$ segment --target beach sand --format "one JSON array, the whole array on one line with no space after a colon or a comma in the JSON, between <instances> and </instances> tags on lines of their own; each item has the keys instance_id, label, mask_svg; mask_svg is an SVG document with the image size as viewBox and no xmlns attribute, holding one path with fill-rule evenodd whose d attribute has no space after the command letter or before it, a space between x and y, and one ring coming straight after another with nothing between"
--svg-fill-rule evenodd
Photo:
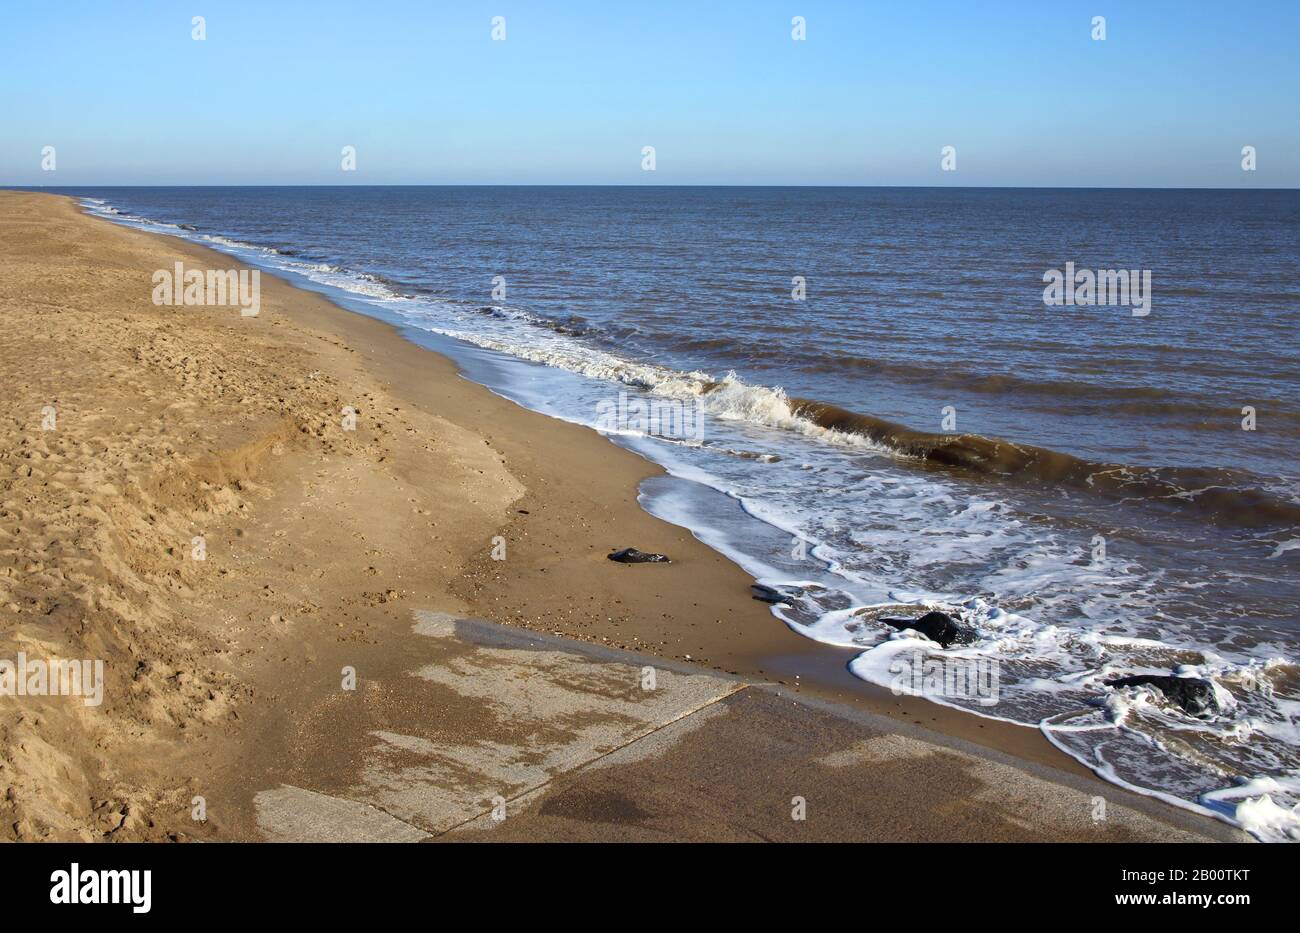
<instances>
[{"instance_id":1,"label":"beach sand","mask_svg":"<svg viewBox=\"0 0 1300 933\"><path fill-rule=\"evenodd\" d=\"M160 307L151 301L155 270L237 268L229 256L85 216L71 198L0 191L0 365L7 403L0 415L0 658L102 659L105 699L96 707L73 697L0 697L0 825L6 838L109 840L316 838L310 815L327 812L334 839L364 825L379 838L426 838L483 820L494 796L470 778L487 772L525 812L496 831L506 838L785 838L791 792L780 780L755 781L759 744L766 762L786 759L829 799L847 801L869 783L871 807L915 816L884 825L830 818L799 838L1232 838L1227 828L1100 784L1031 729L1000 724L866 687L843 670L850 655L795 635L749 594L750 577L682 529L651 517L637 505L637 484L660 470L587 429L526 411L459 377L450 361L404 340L396 330L263 274L260 314L246 318L235 307ZM652 738L681 775L725 749L749 796L720 794L692 818L691 797L663 785L665 768L615 759ZM661 659L666 685L651 707L636 707L629 678L646 668L644 655ZM1078 810L1101 793L1128 817L1100 823L1051 812L1068 798ZM564 640L505 644L495 628L429 630L469 618ZM605 555L628 545L672 556L669 565L619 566ZM578 817L543 800L560 775L578 788ZM1005 807L986 788L1023 779L1039 782ZM753 810L768 784L780 799L779 818ZM620 791L581 788L621 772ZM963 789L941 804L924 787ZM582 671L602 673L604 688L584 686ZM878 739L902 754L861 751ZM474 792L447 797L457 780Z\"/></svg>"}]
</instances>

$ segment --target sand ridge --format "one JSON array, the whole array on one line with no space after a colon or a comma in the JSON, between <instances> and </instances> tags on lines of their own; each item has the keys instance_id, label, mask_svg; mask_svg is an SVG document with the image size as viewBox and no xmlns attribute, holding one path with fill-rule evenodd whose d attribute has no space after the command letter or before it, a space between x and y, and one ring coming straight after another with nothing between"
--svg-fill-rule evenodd
<instances>
[{"instance_id":1,"label":"sand ridge","mask_svg":"<svg viewBox=\"0 0 1300 933\"><path fill-rule=\"evenodd\" d=\"M520 489L478 439L444 422L400 407L353 365L341 343L320 335L288 334L277 312L283 292L273 287L258 318L241 317L236 309L155 307L149 300L149 277L167 246L148 236L89 222L66 200L4 192L0 217L0 272L7 284L0 301L0 347L7 405L0 421L0 612L5 632L0 658L94 658L106 662L105 703L93 709L64 696L0 703L3 794L0 827L13 839L179 838L213 832L217 824L190 819L200 770L180 763L188 753L238 729L239 715L259 698L254 673L294 619L317 621L335 638L354 636L369 622L347 614L351 603L370 608L401 599L398 590L366 569L382 564L383 534L349 542L355 575L324 621L308 598L259 575L257 566L304 543L337 503L392 509L432 529L434 505L449 529L480 523L484 538ZM255 530L276 488L296 488L302 529L263 539ZM452 533L420 543L445 584L461 544ZM407 474L415 451L437 454L437 476ZM359 410L356 430L343 430L344 407ZM420 495L396 496L417 477Z\"/></svg>"}]
</instances>

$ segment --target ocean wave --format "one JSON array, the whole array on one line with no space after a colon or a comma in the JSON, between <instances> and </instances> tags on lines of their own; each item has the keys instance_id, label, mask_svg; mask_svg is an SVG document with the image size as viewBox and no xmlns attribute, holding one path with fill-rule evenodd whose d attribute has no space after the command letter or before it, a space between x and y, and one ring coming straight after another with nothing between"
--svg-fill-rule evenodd
<instances>
[{"instance_id":1,"label":"ocean wave","mask_svg":"<svg viewBox=\"0 0 1300 933\"><path fill-rule=\"evenodd\" d=\"M1239 471L1212 468L1135 466L1091 461L1066 453L975 434L939 434L919 432L896 423L813 400L790 399L792 413L836 434L863 436L906 457L977 474L1044 483L1064 484L1073 488L1176 509L1189 509L1224 525L1243 527L1284 527L1300 525L1300 504L1277 496L1254 485L1256 478Z\"/></svg>"},{"instance_id":2,"label":"ocean wave","mask_svg":"<svg viewBox=\"0 0 1300 933\"><path fill-rule=\"evenodd\" d=\"M890 454L904 460L1005 480L1064 485L1076 490L1177 511L1192 512L1226 526L1246 528L1276 528L1300 526L1300 504L1255 485L1257 478L1243 472L1212 468L1136 466L1090 461L1067 453L975 434L938 434L915 431L902 425L819 401L789 397L783 388L747 384L731 371L720 379L702 371L685 371L627 360L608 352L566 343L521 342L445 326L440 332L475 345L594 378L616 382L661 396L700 402L708 413L718 418L792 431L833 444Z\"/></svg>"}]
</instances>

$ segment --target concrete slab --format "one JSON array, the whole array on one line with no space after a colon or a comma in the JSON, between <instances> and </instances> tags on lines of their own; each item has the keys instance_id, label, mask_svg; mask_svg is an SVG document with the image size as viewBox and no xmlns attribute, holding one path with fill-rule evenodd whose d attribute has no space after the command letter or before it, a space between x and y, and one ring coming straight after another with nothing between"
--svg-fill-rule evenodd
<instances>
[{"instance_id":1,"label":"concrete slab","mask_svg":"<svg viewBox=\"0 0 1300 933\"><path fill-rule=\"evenodd\" d=\"M564 773L608 754L720 700L745 686L736 679L658 662L645 657L441 613L417 611L414 631L430 638L430 662L412 672L430 697L454 696L455 719L438 723L436 736L419 735L397 728L373 731L374 743L364 756L360 781L337 798L369 805L427 833L439 833L500 808L502 804ZM296 828L317 837L331 825L322 817L320 800L296 795L265 796L259 793L259 826L266 834L282 836ZM428 722L409 722L408 726L429 727Z\"/></svg>"},{"instance_id":2,"label":"concrete slab","mask_svg":"<svg viewBox=\"0 0 1300 933\"><path fill-rule=\"evenodd\" d=\"M269 841L310 842L416 842L428 834L366 804L329 796L289 785L280 788L261 792L254 797L258 824Z\"/></svg>"},{"instance_id":3,"label":"concrete slab","mask_svg":"<svg viewBox=\"0 0 1300 933\"><path fill-rule=\"evenodd\" d=\"M573 769L619 749L740 689L740 683L703 672L685 674L658 668L645 659L602 652L561 639L547 638L483 622L419 612L415 631L435 639L452 639L475 650L442 658L419 669L414 675L480 706L494 725L457 743L436 743L413 736L383 731L366 768L361 796L403 819L433 831L443 831L483 813L499 809L502 803Z\"/></svg>"},{"instance_id":4,"label":"concrete slab","mask_svg":"<svg viewBox=\"0 0 1300 933\"><path fill-rule=\"evenodd\" d=\"M978 752L896 732L894 721L804 701L763 686L751 686L688 718L676 722L509 803L504 820L477 819L438 840L699 841L1204 841L1245 838L1232 829L1158 804L1134 807L1131 795L1097 782L1081 781L1075 786Z\"/></svg>"},{"instance_id":5,"label":"concrete slab","mask_svg":"<svg viewBox=\"0 0 1300 933\"><path fill-rule=\"evenodd\" d=\"M421 638L406 674L374 686L375 697L399 693L403 702L369 706L376 726L347 778L321 772L317 791L285 785L256 795L257 824L266 838L322 841L507 840L896 841L961 840L1197 841L1244 838L1235 830L1088 779L1062 774L892 720L810 699L769 684L752 684L690 666L442 613L416 612L414 630Z\"/></svg>"}]
</instances>

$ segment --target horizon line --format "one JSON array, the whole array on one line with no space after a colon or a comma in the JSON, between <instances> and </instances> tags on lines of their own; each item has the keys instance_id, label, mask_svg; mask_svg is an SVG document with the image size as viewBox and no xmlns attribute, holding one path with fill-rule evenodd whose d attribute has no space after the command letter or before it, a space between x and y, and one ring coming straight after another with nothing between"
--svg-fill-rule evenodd
<instances>
[{"instance_id":1,"label":"horizon line","mask_svg":"<svg viewBox=\"0 0 1300 933\"><path fill-rule=\"evenodd\" d=\"M347 184L305 183L249 183L239 184L217 183L121 184L91 182L86 183L55 185L13 185L0 183L0 190L19 190L40 191L49 189L90 187L101 188L413 188L499 188L506 187L531 188L736 188L881 189L938 190L1121 190L1144 191L1300 191L1300 187L1149 186L1137 185L902 185L826 184L616 184L570 183L352 183Z\"/></svg>"}]
</instances>

